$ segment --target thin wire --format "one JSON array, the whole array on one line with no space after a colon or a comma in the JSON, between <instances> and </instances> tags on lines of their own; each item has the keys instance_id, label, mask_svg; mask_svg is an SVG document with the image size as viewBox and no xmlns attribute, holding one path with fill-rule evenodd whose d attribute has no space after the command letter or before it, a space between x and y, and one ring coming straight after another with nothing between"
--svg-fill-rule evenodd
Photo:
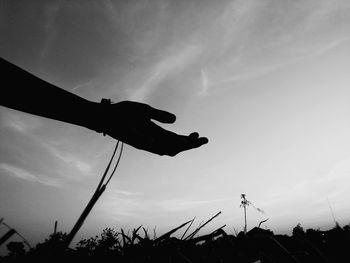
<instances>
[{"instance_id":1,"label":"thin wire","mask_svg":"<svg viewBox=\"0 0 350 263\"><path fill-rule=\"evenodd\" d=\"M103 175L97 187L96 191L99 191L100 190L104 180L109 170L111 164L114 158L116 152L119 145L119 139L118 141L115 148L109 163L108 162L108 166L107 166Z\"/></svg>"},{"instance_id":2,"label":"thin wire","mask_svg":"<svg viewBox=\"0 0 350 263\"><path fill-rule=\"evenodd\" d=\"M117 162L109 178L105 184L103 185L106 186L107 186L109 182L113 176L115 172L117 167L118 167L122 154L123 150L123 145L124 145L122 141L121 146L121 147Z\"/></svg>"}]
</instances>

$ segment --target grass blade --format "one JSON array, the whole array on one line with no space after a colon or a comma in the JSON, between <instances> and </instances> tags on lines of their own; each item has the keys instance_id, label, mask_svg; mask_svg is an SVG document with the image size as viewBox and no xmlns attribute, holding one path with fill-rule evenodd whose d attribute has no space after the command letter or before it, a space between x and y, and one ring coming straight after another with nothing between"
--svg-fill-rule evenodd
<instances>
[{"instance_id":1,"label":"grass blade","mask_svg":"<svg viewBox=\"0 0 350 263\"><path fill-rule=\"evenodd\" d=\"M199 231L201 229L215 218L222 213L220 212L222 211L219 212L211 218L205 223L201 226L196 229L195 231L185 238L185 240L193 238Z\"/></svg>"}]
</instances>

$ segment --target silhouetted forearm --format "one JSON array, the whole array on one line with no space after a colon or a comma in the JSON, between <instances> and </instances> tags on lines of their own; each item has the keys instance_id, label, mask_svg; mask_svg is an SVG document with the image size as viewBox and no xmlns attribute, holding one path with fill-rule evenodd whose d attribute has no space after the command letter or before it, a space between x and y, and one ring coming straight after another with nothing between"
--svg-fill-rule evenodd
<instances>
[{"instance_id":1,"label":"silhouetted forearm","mask_svg":"<svg viewBox=\"0 0 350 263\"><path fill-rule=\"evenodd\" d=\"M0 57L1 89L0 104L3 106L29 113L69 123L93 129L91 120L94 114L96 114L96 110L99 103L95 103L82 98L74 94L64 90L37 77L1 58Z\"/></svg>"},{"instance_id":2,"label":"silhouetted forearm","mask_svg":"<svg viewBox=\"0 0 350 263\"><path fill-rule=\"evenodd\" d=\"M128 101L124 101L112 104L109 100L103 100L102 103L95 103L82 98L45 81L10 63L0 58L1 88L0 105L25 112L73 124L85 127L110 136L118 140L120 140L137 148L161 155L165 155L174 156L180 152L199 147L209 141L204 137L200 137L196 131L188 135L180 135L162 128L151 120L155 120L164 123L174 123L176 119L175 115L171 113L153 108L146 104Z\"/></svg>"}]
</instances>

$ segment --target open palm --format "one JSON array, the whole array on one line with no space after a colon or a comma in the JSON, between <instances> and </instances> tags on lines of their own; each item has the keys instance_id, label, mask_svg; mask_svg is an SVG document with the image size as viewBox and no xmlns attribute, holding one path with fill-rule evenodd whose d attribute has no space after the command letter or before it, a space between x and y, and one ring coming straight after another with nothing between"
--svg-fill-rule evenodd
<instances>
[{"instance_id":1,"label":"open palm","mask_svg":"<svg viewBox=\"0 0 350 263\"><path fill-rule=\"evenodd\" d=\"M146 104L130 101L123 101L118 103L108 105L104 107L102 128L103 132L114 138L122 141L136 148L148 151L156 154L174 156L180 152L199 147L208 142L208 139L204 137L199 137L199 134L195 132L188 135L180 135L162 128L153 122L152 119L164 123L175 123L176 117L174 114L164 111L156 109ZM118 123L114 122L115 116L117 116Z\"/></svg>"}]
</instances>

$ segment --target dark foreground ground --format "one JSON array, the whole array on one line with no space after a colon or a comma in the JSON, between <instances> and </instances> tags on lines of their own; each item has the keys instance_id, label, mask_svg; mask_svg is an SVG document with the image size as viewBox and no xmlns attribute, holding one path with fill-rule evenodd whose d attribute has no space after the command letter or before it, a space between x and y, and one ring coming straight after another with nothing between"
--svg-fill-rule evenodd
<instances>
[{"instance_id":1,"label":"dark foreground ground","mask_svg":"<svg viewBox=\"0 0 350 263\"><path fill-rule=\"evenodd\" d=\"M80 241L74 249L63 249L62 244L66 235L60 232L53 234L42 243L28 251L24 251L24 244L20 242L8 242L7 247L10 252L7 256L0 258L0 262L103 262L165 262L247 262L251 263L256 262L287 262L350 262L350 226L336 227L327 231L323 231L311 229L305 230L299 225L293 229L293 236L275 235L272 231L259 228L254 228L246 234L242 232L235 236L226 234L221 228L208 235L179 239L171 237L172 231L158 238L149 238L147 231L141 228L135 229L129 234L125 234L124 231L119 232L106 228L100 236Z\"/></svg>"}]
</instances>

